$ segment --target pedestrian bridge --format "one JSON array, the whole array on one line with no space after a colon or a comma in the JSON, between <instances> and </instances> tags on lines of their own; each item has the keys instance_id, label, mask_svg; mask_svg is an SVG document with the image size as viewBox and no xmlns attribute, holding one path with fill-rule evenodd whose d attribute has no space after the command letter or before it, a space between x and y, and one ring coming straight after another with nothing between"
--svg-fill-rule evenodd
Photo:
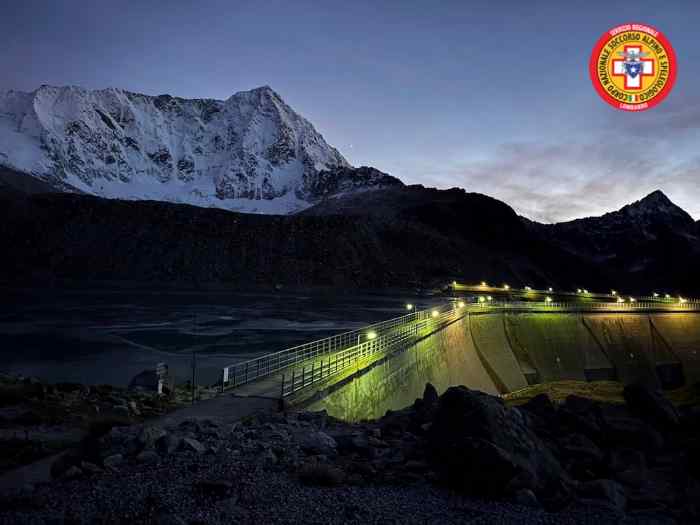
<instances>
[{"instance_id":1,"label":"pedestrian bridge","mask_svg":"<svg viewBox=\"0 0 700 525\"><path fill-rule=\"evenodd\" d=\"M581 292L583 300L554 301L547 291L541 291L541 300L499 301L485 294L467 299L451 298L439 307L418 311L410 310L400 317L228 366L222 369L221 388L241 396L287 398L293 402L306 399L318 392L327 392L354 381L363 374L409 350L415 353L419 347L431 349L426 355L441 346L454 357L440 365L453 371L462 369L461 377L449 378L455 384L469 384L468 377L478 372L481 389L504 394L534 383L565 379L617 379L625 382L642 379L669 388L690 375L700 381L700 362L695 358L700 345L700 302L676 297L655 296L640 298L622 298L615 295L592 299ZM396 374L386 374L387 381L396 380ZM428 379L420 377L415 380L423 386ZM534 291L527 289L515 293L529 294ZM448 342L445 333L455 335Z\"/></svg>"}]
</instances>

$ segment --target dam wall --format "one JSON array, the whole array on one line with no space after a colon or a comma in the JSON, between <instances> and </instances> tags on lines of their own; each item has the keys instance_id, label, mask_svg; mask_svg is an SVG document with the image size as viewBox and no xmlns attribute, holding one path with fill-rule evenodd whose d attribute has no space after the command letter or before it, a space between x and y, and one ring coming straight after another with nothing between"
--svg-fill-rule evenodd
<instances>
[{"instance_id":1,"label":"dam wall","mask_svg":"<svg viewBox=\"0 0 700 525\"><path fill-rule=\"evenodd\" d=\"M426 382L430 382L441 392L454 384L468 384L473 388L494 394L499 391L474 350L468 328L468 318L463 318L375 366L339 389L330 393L310 406L311 411L325 409L332 415L348 421L355 421L380 417L388 410L396 410L412 404L417 397L421 398Z\"/></svg>"},{"instance_id":2,"label":"dam wall","mask_svg":"<svg viewBox=\"0 0 700 525\"><path fill-rule=\"evenodd\" d=\"M462 385L494 394L511 392L536 383L570 379L585 381L618 380L624 383L641 382L654 387L671 388L700 381L700 313L494 313L472 314L389 358L311 405L314 410L326 409L331 415L350 421L380 417L389 409L395 410L409 405L422 394L426 382L430 382L441 392L453 385Z\"/></svg>"}]
</instances>

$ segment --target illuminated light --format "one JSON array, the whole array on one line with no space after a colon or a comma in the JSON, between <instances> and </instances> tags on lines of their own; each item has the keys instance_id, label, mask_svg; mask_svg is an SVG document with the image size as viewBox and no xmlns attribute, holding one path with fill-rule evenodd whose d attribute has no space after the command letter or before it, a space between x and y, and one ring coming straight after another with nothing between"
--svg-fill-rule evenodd
<instances>
[{"instance_id":1,"label":"illuminated light","mask_svg":"<svg viewBox=\"0 0 700 525\"><path fill-rule=\"evenodd\" d=\"M655 292L653 293L653 297L657 298L658 296L659 298L659 294Z\"/></svg>"},{"instance_id":2,"label":"illuminated light","mask_svg":"<svg viewBox=\"0 0 700 525\"><path fill-rule=\"evenodd\" d=\"M510 288L511 287L507 284L503 284L505 285L503 286L504 290L509 290Z\"/></svg>"},{"instance_id":3,"label":"illuminated light","mask_svg":"<svg viewBox=\"0 0 700 525\"><path fill-rule=\"evenodd\" d=\"M479 284L483 287L486 287L487 285L488 284L484 281L483 281Z\"/></svg>"},{"instance_id":4,"label":"illuminated light","mask_svg":"<svg viewBox=\"0 0 700 525\"><path fill-rule=\"evenodd\" d=\"M579 289L577 289L577 293L579 294L583 292L582 291L579 287Z\"/></svg>"},{"instance_id":5,"label":"illuminated light","mask_svg":"<svg viewBox=\"0 0 700 525\"><path fill-rule=\"evenodd\" d=\"M413 304L409 303L407 304L406 305L406 310L410 311L413 310L414 306Z\"/></svg>"},{"instance_id":6,"label":"illuminated light","mask_svg":"<svg viewBox=\"0 0 700 525\"><path fill-rule=\"evenodd\" d=\"M525 290L527 291L531 291L533 289L529 286L525 286Z\"/></svg>"},{"instance_id":7,"label":"illuminated light","mask_svg":"<svg viewBox=\"0 0 700 525\"><path fill-rule=\"evenodd\" d=\"M668 299L672 298L671 297L670 294L665 294L665 298Z\"/></svg>"},{"instance_id":8,"label":"illuminated light","mask_svg":"<svg viewBox=\"0 0 700 525\"><path fill-rule=\"evenodd\" d=\"M612 290L611 293L611 295L616 296L617 296L617 292L616 290Z\"/></svg>"},{"instance_id":9,"label":"illuminated light","mask_svg":"<svg viewBox=\"0 0 700 525\"><path fill-rule=\"evenodd\" d=\"M545 298L545 302L547 303L551 303L552 302L552 298L548 296Z\"/></svg>"},{"instance_id":10,"label":"illuminated light","mask_svg":"<svg viewBox=\"0 0 700 525\"><path fill-rule=\"evenodd\" d=\"M375 331L371 331L367 333L367 338L368 340L372 340L376 338L377 337L377 333Z\"/></svg>"},{"instance_id":11,"label":"illuminated light","mask_svg":"<svg viewBox=\"0 0 700 525\"><path fill-rule=\"evenodd\" d=\"M629 301L632 303L636 302L635 298L631 297L630 296Z\"/></svg>"},{"instance_id":12,"label":"illuminated light","mask_svg":"<svg viewBox=\"0 0 700 525\"><path fill-rule=\"evenodd\" d=\"M436 317L440 314L439 313L437 310L433 310L431 314L432 314L432 317Z\"/></svg>"},{"instance_id":13,"label":"illuminated light","mask_svg":"<svg viewBox=\"0 0 700 525\"><path fill-rule=\"evenodd\" d=\"M478 299L479 302L481 303L485 301L485 298L483 296L479 296Z\"/></svg>"},{"instance_id":14,"label":"illuminated light","mask_svg":"<svg viewBox=\"0 0 700 525\"><path fill-rule=\"evenodd\" d=\"M492 296L487 296L487 301L492 301Z\"/></svg>"},{"instance_id":15,"label":"illuminated light","mask_svg":"<svg viewBox=\"0 0 700 525\"><path fill-rule=\"evenodd\" d=\"M625 301L625 299L621 297L618 297L617 302L620 303L624 303Z\"/></svg>"},{"instance_id":16,"label":"illuminated light","mask_svg":"<svg viewBox=\"0 0 700 525\"><path fill-rule=\"evenodd\" d=\"M461 308L465 307L465 303L463 301L459 301L458 303L458 307Z\"/></svg>"},{"instance_id":17,"label":"illuminated light","mask_svg":"<svg viewBox=\"0 0 700 525\"><path fill-rule=\"evenodd\" d=\"M687 299L683 298L684 297L679 297L679 301L681 305L682 304L687 303Z\"/></svg>"},{"instance_id":18,"label":"illuminated light","mask_svg":"<svg viewBox=\"0 0 700 525\"><path fill-rule=\"evenodd\" d=\"M452 284L454 286L452 287L456 287L457 286L457 282L455 281L454 280Z\"/></svg>"},{"instance_id":19,"label":"illuminated light","mask_svg":"<svg viewBox=\"0 0 700 525\"><path fill-rule=\"evenodd\" d=\"M553 290L552 286L551 288L550 286L548 289L549 292L552 292Z\"/></svg>"},{"instance_id":20,"label":"illuminated light","mask_svg":"<svg viewBox=\"0 0 700 525\"><path fill-rule=\"evenodd\" d=\"M588 294L589 293L587 289L584 289L583 292L584 294Z\"/></svg>"}]
</instances>

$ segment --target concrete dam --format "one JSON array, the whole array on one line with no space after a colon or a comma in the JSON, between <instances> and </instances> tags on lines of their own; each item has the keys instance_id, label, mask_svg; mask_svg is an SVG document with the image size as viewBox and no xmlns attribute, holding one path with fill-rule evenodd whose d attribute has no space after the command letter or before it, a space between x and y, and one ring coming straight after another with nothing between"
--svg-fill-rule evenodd
<instances>
[{"instance_id":1,"label":"concrete dam","mask_svg":"<svg viewBox=\"0 0 700 525\"><path fill-rule=\"evenodd\" d=\"M314 410L326 409L332 415L350 421L380 417L388 410L404 408L421 396L426 382L430 382L441 392L450 386L462 384L491 394L507 393L538 383L572 379L581 381L616 380L623 383L640 382L660 388L671 389L700 380L700 313L684 312L659 313L533 313L490 312L471 314L371 367L310 406Z\"/></svg>"}]
</instances>

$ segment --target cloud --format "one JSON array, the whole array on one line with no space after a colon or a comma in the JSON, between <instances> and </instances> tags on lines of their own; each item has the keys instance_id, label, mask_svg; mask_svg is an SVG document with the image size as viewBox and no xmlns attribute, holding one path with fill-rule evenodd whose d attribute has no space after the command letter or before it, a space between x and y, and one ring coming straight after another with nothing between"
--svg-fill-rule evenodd
<instances>
[{"instance_id":1,"label":"cloud","mask_svg":"<svg viewBox=\"0 0 700 525\"><path fill-rule=\"evenodd\" d=\"M430 182L440 187L460 186L472 191L487 193L507 202L519 213L531 219L546 222L557 222L585 216L598 215L611 211L640 198L657 189L664 191L680 205L696 216L700 213L696 204L700 199L700 156L683 156L674 151L668 141L660 141L647 137L633 137L625 134L614 139L590 143L565 143L546 145L531 143L515 143L498 145L488 156L486 160L461 162L444 171L429 176Z\"/></svg>"}]
</instances>

